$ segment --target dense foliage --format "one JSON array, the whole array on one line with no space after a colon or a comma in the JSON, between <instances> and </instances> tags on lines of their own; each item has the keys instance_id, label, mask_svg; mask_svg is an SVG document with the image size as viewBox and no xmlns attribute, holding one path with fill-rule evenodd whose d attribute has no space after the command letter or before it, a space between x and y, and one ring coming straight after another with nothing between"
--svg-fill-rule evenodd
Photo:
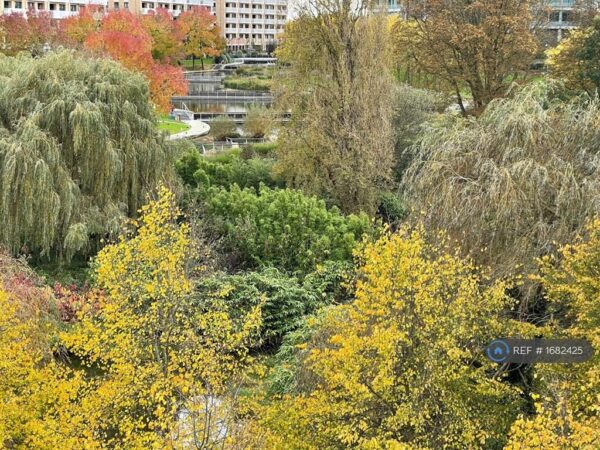
<instances>
[{"instance_id":1,"label":"dense foliage","mask_svg":"<svg viewBox=\"0 0 600 450\"><path fill-rule=\"evenodd\" d=\"M264 184L270 187L283 185L273 173L274 158L268 153L263 157L243 158L249 152L251 157L255 151L251 147L246 151L234 150L214 156L203 156L195 149L186 152L176 161L176 169L185 184L194 187L205 187L215 186L227 188L235 184L242 188L252 187L258 191L260 185Z\"/></svg>"},{"instance_id":2,"label":"dense foliage","mask_svg":"<svg viewBox=\"0 0 600 450\"><path fill-rule=\"evenodd\" d=\"M502 311L508 306L504 283L488 284L469 262L426 242L422 231L403 232L383 238L365 248L354 301L348 305L330 309L321 323L321 328L309 341L309 350L303 363L312 375L299 392L272 402L265 413L264 420L274 436L277 448L284 448L283 441L292 448L471 448L475 447L494 448L503 441L522 403L517 389L493 377L494 365L485 359L481 350L490 339L509 331L512 325L502 319Z\"/></svg>"},{"instance_id":3,"label":"dense foliage","mask_svg":"<svg viewBox=\"0 0 600 450\"><path fill-rule=\"evenodd\" d=\"M290 272L306 273L314 270L318 264L328 261L350 261L353 249L365 234L370 232L371 222L365 214L344 216L336 208L328 209L323 201L291 189L271 189L262 185L258 193L252 189L241 189L235 184L229 189L216 189L210 192L205 202L206 224L221 240L220 245L224 251L234 256L238 264L244 267L274 266Z\"/></svg>"},{"instance_id":4,"label":"dense foliage","mask_svg":"<svg viewBox=\"0 0 600 450\"><path fill-rule=\"evenodd\" d=\"M8 13L4 12L0 17L0 53L7 55L14 56L21 52L28 52L33 55L39 55L43 54L46 44L50 45L58 43L62 41L64 36L61 30L52 19L51 13L41 10L31 8L24 14L14 11Z\"/></svg>"},{"instance_id":5,"label":"dense foliage","mask_svg":"<svg viewBox=\"0 0 600 450\"><path fill-rule=\"evenodd\" d=\"M556 47L548 50L548 64L554 77L564 80L572 88L585 91L593 95L600 87L600 17L593 22L592 26L574 31Z\"/></svg>"},{"instance_id":6,"label":"dense foliage","mask_svg":"<svg viewBox=\"0 0 600 450\"><path fill-rule=\"evenodd\" d=\"M444 81L455 95L463 113L469 106L479 113L494 98L503 96L507 89L506 79L515 79L526 71L537 49L537 42L533 34L534 14L542 9L537 6L543 2L532 1L510 0L499 2L495 0L482 0L475 2L467 0L431 0L426 2L417 0L408 11L409 20L396 22L394 33L397 55L408 66L413 65L427 73ZM471 105L464 99L465 91L469 94Z\"/></svg>"},{"instance_id":7,"label":"dense foliage","mask_svg":"<svg viewBox=\"0 0 600 450\"><path fill-rule=\"evenodd\" d=\"M245 315L255 307L260 307L262 320L260 341L257 345L277 345L285 335L301 326L304 317L315 312L318 308L331 303L335 300L340 301L344 299L345 283L349 282L350 263L331 262L319 267L312 273L302 279L288 275L275 268L271 267L254 272L243 272L232 275L224 274L216 274L202 281L197 288L200 298L212 298L216 295L225 302L235 311Z\"/></svg>"},{"instance_id":8,"label":"dense foliage","mask_svg":"<svg viewBox=\"0 0 600 450\"><path fill-rule=\"evenodd\" d=\"M574 365L537 365L536 370L540 381L535 415L522 417L512 425L510 444L506 448L513 450L537 448L560 449L590 449L600 447L600 412L598 408L600 395L600 355L597 350L600 345L600 304L598 300L600 293L600 221L596 219L586 225L585 236L560 249L560 258L545 257L542 262L542 275L540 279L547 293L552 320L548 323L544 332L547 337L558 337L583 338L588 340L597 351L590 361Z\"/></svg>"},{"instance_id":9,"label":"dense foliage","mask_svg":"<svg viewBox=\"0 0 600 450\"><path fill-rule=\"evenodd\" d=\"M395 138L395 180L400 181L404 172L411 161L412 155L412 146L417 143L430 122L434 122L438 114L446 108L448 101L442 93L412 87L407 84L400 84L397 89L394 108L393 123Z\"/></svg>"},{"instance_id":10,"label":"dense foliage","mask_svg":"<svg viewBox=\"0 0 600 450\"><path fill-rule=\"evenodd\" d=\"M577 18L589 27L573 33L550 53L551 76L564 79L567 89L540 73L535 81L523 77L533 51L538 1L402 1L404 18L380 15L367 0L307 0L279 39L277 67L239 69L229 82L274 88L275 108L249 107L242 134L278 140L211 152L205 140L238 135L237 125L225 118L214 121L202 145L183 139L166 142L157 128L155 107L168 108L173 86L182 80L179 59L187 54L199 58L220 53L224 43L208 8L182 11L177 20L166 9L139 16L123 10L96 15L93 6L61 22L40 11L0 17L0 159L0 448L13 449L368 449L597 450L600 446L600 189L599 181L600 102L595 95L598 23ZM588 339L596 352L588 361L576 364L497 364L486 357L487 344L500 337ZM58 44L82 51L54 53ZM275 110L291 119L284 124L276 119Z\"/></svg>"},{"instance_id":11,"label":"dense foliage","mask_svg":"<svg viewBox=\"0 0 600 450\"><path fill-rule=\"evenodd\" d=\"M142 16L135 15L126 8L104 11L95 5L88 5L77 13L61 20L53 20L51 12L30 8L25 15L15 11L6 15L0 15L0 54L15 55L20 52L27 52L35 56L60 47L84 49L97 55L109 57L119 62L129 69L141 73L148 80L152 99L156 106L164 112L169 110L171 96L186 94L187 88L182 69L175 64L186 55L203 56L219 56L225 44L220 36L215 17L204 7L193 7L182 12L176 21L168 9L158 8Z\"/></svg>"},{"instance_id":12,"label":"dense foliage","mask_svg":"<svg viewBox=\"0 0 600 450\"><path fill-rule=\"evenodd\" d=\"M288 65L276 88L279 108L291 112L291 120L281 132L277 170L287 182L308 192L325 197L346 212L374 212L377 207L378 193L391 178L393 163L393 130L391 124L394 88L391 73L387 65L389 44L384 18L370 14L368 1L334 0L311 0L301 7L298 19L287 26L285 39L277 49L277 56Z\"/></svg>"},{"instance_id":13,"label":"dense foliage","mask_svg":"<svg viewBox=\"0 0 600 450\"><path fill-rule=\"evenodd\" d=\"M520 91L512 98L492 102L478 120L451 120L427 130L417 148L417 155L405 177L405 188L413 206L428 228L446 230L478 263L491 266L497 276L504 276L521 271L530 273L535 266L535 258L556 250L556 244L571 241L589 217L598 213L600 186L598 182L598 167L600 122L599 105L596 100L563 102L553 94L552 86L541 83L535 83Z\"/></svg>"},{"instance_id":14,"label":"dense foliage","mask_svg":"<svg viewBox=\"0 0 600 450\"><path fill-rule=\"evenodd\" d=\"M164 112L168 111L170 106L170 100L173 95L181 95L187 93L187 86L181 69L162 62L168 56L164 54L166 42L160 43L160 30L164 29L164 25L170 23L165 20L158 22L157 17L169 18L162 16L153 16L154 20L147 19L143 20L125 9L113 11L103 15L101 22L97 24L93 17L94 12L85 8L81 15L71 17L65 23L65 32L74 38L75 42L98 55L107 56L117 61L127 68L140 73L148 80L152 99L156 106Z\"/></svg>"},{"instance_id":15,"label":"dense foliage","mask_svg":"<svg viewBox=\"0 0 600 450\"><path fill-rule=\"evenodd\" d=\"M98 239L104 235L117 232L124 215L134 215L142 204L146 193L155 188L159 180L168 179L172 170L167 148L155 127L155 114L149 102L149 92L144 80L111 61L81 57L66 51L37 59L25 56L0 58L0 181L1 241L14 252L24 251L39 256L56 256L69 258L77 252L86 253L90 250L91 238Z\"/></svg>"},{"instance_id":16,"label":"dense foliage","mask_svg":"<svg viewBox=\"0 0 600 450\"><path fill-rule=\"evenodd\" d=\"M126 448L130 449L177 448L196 441L198 446L211 446L224 439L221 431L227 418L223 408L226 392L232 383L238 382L249 361L247 346L258 327L260 316L258 308L250 308L247 314L231 315L225 302L212 301L210 310L198 308L193 291L194 280L188 270L190 258L196 257L188 226L175 223L179 214L172 194L162 188L159 199L142 209L143 216L137 227L101 251L96 262L97 291L79 304L77 323L63 332L47 316L42 297L32 297L29 303L23 293L37 288L25 279L20 282L21 290L0 291L0 325L11 330L0 337L0 383L2 387L0 415L0 443L7 448ZM58 338L68 352L61 361L56 354ZM66 364L75 359L79 364Z\"/></svg>"}]
</instances>

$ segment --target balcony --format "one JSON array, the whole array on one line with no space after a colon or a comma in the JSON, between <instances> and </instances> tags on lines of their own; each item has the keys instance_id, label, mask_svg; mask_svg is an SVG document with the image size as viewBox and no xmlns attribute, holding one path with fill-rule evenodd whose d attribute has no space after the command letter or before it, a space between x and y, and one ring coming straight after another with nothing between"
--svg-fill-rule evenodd
<instances>
[{"instance_id":1,"label":"balcony","mask_svg":"<svg viewBox=\"0 0 600 450\"><path fill-rule=\"evenodd\" d=\"M16 13L24 15L25 15L27 10L26 8L4 8L4 14L9 15L7 14Z\"/></svg>"},{"instance_id":2,"label":"balcony","mask_svg":"<svg viewBox=\"0 0 600 450\"><path fill-rule=\"evenodd\" d=\"M552 0L549 2L549 6L554 9L572 8L574 5L575 1L573 0Z\"/></svg>"},{"instance_id":3,"label":"balcony","mask_svg":"<svg viewBox=\"0 0 600 450\"><path fill-rule=\"evenodd\" d=\"M572 29L576 28L576 24L574 22L562 21L551 21L546 24L544 28L551 29Z\"/></svg>"}]
</instances>

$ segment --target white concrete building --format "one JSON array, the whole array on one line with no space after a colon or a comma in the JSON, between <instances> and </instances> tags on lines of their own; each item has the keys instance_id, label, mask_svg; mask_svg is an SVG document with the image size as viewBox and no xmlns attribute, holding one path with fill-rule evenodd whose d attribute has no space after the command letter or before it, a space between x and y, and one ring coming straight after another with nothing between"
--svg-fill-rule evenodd
<instances>
[{"instance_id":1,"label":"white concrete building","mask_svg":"<svg viewBox=\"0 0 600 450\"><path fill-rule=\"evenodd\" d=\"M56 19L62 19L78 13L81 8L90 5L97 7L102 7L106 4L106 0L37 0L33 1L21 0L0 0L0 14L5 14L18 13L25 14L27 10L47 11Z\"/></svg>"},{"instance_id":2,"label":"white concrete building","mask_svg":"<svg viewBox=\"0 0 600 450\"><path fill-rule=\"evenodd\" d=\"M288 0L0 0L0 14L9 14L15 12L24 14L30 9L49 12L54 19L62 19L78 13L84 6L92 6L101 10L116 10L125 9L137 14L147 14L159 8L167 9L176 18L184 11L200 6L208 8L216 16L222 35L226 39L229 50L237 50L251 47L266 49L269 44L275 42L282 31L288 18Z\"/></svg>"},{"instance_id":3,"label":"white concrete building","mask_svg":"<svg viewBox=\"0 0 600 450\"><path fill-rule=\"evenodd\" d=\"M150 0L146 1L138 0L0 0L0 14L9 14L15 12L24 14L29 10L46 11L51 13L53 19L62 19L78 13L81 8L89 6L103 10L114 10L125 9L137 14L146 14L158 8L168 9L175 18L184 11L197 6L207 7L214 13L214 4L213 0Z\"/></svg>"},{"instance_id":4,"label":"white concrete building","mask_svg":"<svg viewBox=\"0 0 600 450\"><path fill-rule=\"evenodd\" d=\"M288 0L215 0L215 12L217 19L217 23L226 39L228 48L234 50L255 47L265 50L269 44L275 42L282 31L288 19Z\"/></svg>"},{"instance_id":5,"label":"white concrete building","mask_svg":"<svg viewBox=\"0 0 600 450\"><path fill-rule=\"evenodd\" d=\"M567 35L569 30L576 28L573 8L576 0L549 0L549 6L551 9L550 15L547 22L543 26L551 41L557 42Z\"/></svg>"}]
</instances>

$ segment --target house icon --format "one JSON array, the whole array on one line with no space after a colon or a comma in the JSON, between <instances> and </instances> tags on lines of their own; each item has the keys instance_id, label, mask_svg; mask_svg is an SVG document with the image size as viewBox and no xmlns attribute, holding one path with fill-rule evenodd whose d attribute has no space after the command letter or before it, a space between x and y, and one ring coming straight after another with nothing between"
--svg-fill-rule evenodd
<instances>
[{"instance_id":1,"label":"house icon","mask_svg":"<svg viewBox=\"0 0 600 450\"><path fill-rule=\"evenodd\" d=\"M496 340L489 344L486 350L486 354L489 359L493 361L498 363L506 361L510 355L510 348L508 344L503 340Z\"/></svg>"}]
</instances>

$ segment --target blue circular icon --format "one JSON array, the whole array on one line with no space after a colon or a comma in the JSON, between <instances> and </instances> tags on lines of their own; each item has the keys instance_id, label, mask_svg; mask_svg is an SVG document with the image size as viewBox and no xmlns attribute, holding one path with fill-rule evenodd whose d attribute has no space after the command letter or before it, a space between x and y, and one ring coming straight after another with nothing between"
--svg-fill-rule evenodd
<instances>
[{"instance_id":1,"label":"blue circular icon","mask_svg":"<svg viewBox=\"0 0 600 450\"><path fill-rule=\"evenodd\" d=\"M489 344L486 351L488 358L495 362L502 362L506 360L510 355L510 347L505 341L501 340L496 340Z\"/></svg>"}]
</instances>

